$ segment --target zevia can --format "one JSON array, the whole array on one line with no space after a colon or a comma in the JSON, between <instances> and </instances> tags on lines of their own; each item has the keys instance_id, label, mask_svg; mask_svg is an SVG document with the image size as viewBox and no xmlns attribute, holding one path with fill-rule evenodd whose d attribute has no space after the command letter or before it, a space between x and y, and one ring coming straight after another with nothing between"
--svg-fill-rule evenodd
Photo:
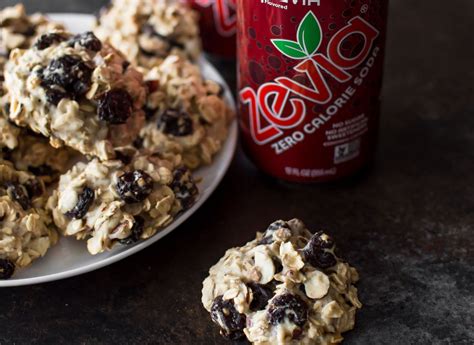
<instances>
[{"instance_id":1,"label":"zevia can","mask_svg":"<svg viewBox=\"0 0 474 345\"><path fill-rule=\"evenodd\" d=\"M260 0L250 1L238 0L238 17L237 34L240 123L244 148L255 164L268 174L285 180L307 182L333 180L354 173L370 160L375 149L380 105L379 97L381 89L388 0Z\"/></svg>"},{"instance_id":2,"label":"zevia can","mask_svg":"<svg viewBox=\"0 0 474 345\"><path fill-rule=\"evenodd\" d=\"M211 54L222 57L235 59L236 53L236 4L235 0L188 0L193 8L199 12L200 16L199 26L203 39L203 47L205 51Z\"/></svg>"}]
</instances>

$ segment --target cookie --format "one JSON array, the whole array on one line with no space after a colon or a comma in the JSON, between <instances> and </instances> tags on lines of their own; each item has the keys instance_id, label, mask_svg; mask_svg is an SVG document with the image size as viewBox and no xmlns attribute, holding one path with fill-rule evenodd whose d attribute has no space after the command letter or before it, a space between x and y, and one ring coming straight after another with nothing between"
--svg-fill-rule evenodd
<instances>
[{"instance_id":1,"label":"cookie","mask_svg":"<svg viewBox=\"0 0 474 345\"><path fill-rule=\"evenodd\" d=\"M52 30L64 30L63 25L51 21L45 16L39 13L31 15L27 15L24 7L21 3L11 7L7 7L0 11L0 104L1 112L8 112L4 109L8 107L8 102L7 91L3 84L4 80L4 69L10 53L14 49L18 48L25 49L30 48L36 39L43 34ZM2 127L2 131L4 131L4 124L2 119L0 119Z\"/></svg>"},{"instance_id":2,"label":"cookie","mask_svg":"<svg viewBox=\"0 0 474 345\"><path fill-rule=\"evenodd\" d=\"M109 7L103 9L98 19L98 24L94 31L98 37L108 42L123 52L134 65L147 69L157 66L170 54L178 54L195 61L201 53L201 45L196 13L185 5L176 2L147 0L113 0Z\"/></svg>"},{"instance_id":3,"label":"cookie","mask_svg":"<svg viewBox=\"0 0 474 345\"><path fill-rule=\"evenodd\" d=\"M220 150L228 134L228 126L234 115L224 98L222 86L213 81L204 79L198 67L179 56L171 55L159 66L152 69L145 77L149 90L149 94L145 110L147 117L146 126L140 131L141 144L147 149L160 152L172 152L182 156L184 164L191 169L211 163L214 155Z\"/></svg>"},{"instance_id":4,"label":"cookie","mask_svg":"<svg viewBox=\"0 0 474 345\"><path fill-rule=\"evenodd\" d=\"M27 171L40 178L48 185L56 181L60 175L66 172L81 156L79 153L67 147L54 148L49 143L48 139L25 129L16 127L11 124L7 124L4 128L0 117L0 128L4 130L10 127L14 127L15 133L15 137L16 145L12 147L6 137L0 134L0 145L4 150L0 153L0 157L13 163L14 167L18 170Z\"/></svg>"},{"instance_id":5,"label":"cookie","mask_svg":"<svg viewBox=\"0 0 474 345\"><path fill-rule=\"evenodd\" d=\"M37 37L51 30L59 30L64 28L61 24L52 22L46 17L39 13L28 16L23 5L22 4L18 4L11 7L7 7L0 11L0 73L3 78L3 67L11 51L16 48L28 49Z\"/></svg>"},{"instance_id":6,"label":"cookie","mask_svg":"<svg viewBox=\"0 0 474 345\"><path fill-rule=\"evenodd\" d=\"M40 180L34 176L25 172L16 171L9 162L0 161L0 279L7 279L11 277L16 269L26 267L35 260L45 255L48 249L57 242L58 236L50 215L45 208L46 194L44 186Z\"/></svg>"},{"instance_id":7,"label":"cookie","mask_svg":"<svg viewBox=\"0 0 474 345\"><path fill-rule=\"evenodd\" d=\"M333 239L323 232L311 234L300 220L294 219L286 222L281 220L272 223L264 233L257 233L257 238L242 247L229 249L218 263L210 269L209 275L203 283L202 302L212 319L220 328L221 334L233 340L246 338L253 344L334 344L342 341L341 333L350 330L354 327L356 309L362 308L354 285L359 279L357 271L334 254L335 244Z\"/></svg>"},{"instance_id":8,"label":"cookie","mask_svg":"<svg viewBox=\"0 0 474 345\"><path fill-rule=\"evenodd\" d=\"M52 211L54 221L64 236L73 236L81 240L87 240L87 248L93 255L112 248L117 243L127 245L152 236L159 230L171 223L174 218L193 204L197 198L198 190L188 170L184 168L174 167L172 163L156 155L138 154L122 160L112 160L101 162L96 158L86 163L80 162L75 165L65 174L61 176L58 187L47 204Z\"/></svg>"},{"instance_id":9,"label":"cookie","mask_svg":"<svg viewBox=\"0 0 474 345\"><path fill-rule=\"evenodd\" d=\"M146 99L146 92L141 73L132 68L120 53L110 46L101 42L90 31L76 36L62 31L53 31L39 37L30 49L22 50L16 49L11 52L5 73L5 86L7 87L10 106L9 115L10 120L19 126L26 127L49 138L51 145L56 148L66 145L85 155L96 156L103 160L114 158L114 147L126 145L133 142L144 122L144 115L142 108Z\"/></svg>"}]
</instances>

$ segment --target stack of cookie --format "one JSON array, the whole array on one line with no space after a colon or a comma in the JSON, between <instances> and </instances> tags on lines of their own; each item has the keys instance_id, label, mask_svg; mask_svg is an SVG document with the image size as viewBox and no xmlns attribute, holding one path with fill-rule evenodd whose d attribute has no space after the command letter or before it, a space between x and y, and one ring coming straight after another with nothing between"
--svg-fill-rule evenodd
<instances>
[{"instance_id":1,"label":"stack of cookie","mask_svg":"<svg viewBox=\"0 0 474 345\"><path fill-rule=\"evenodd\" d=\"M4 9L0 14L1 87L0 148L0 279L9 278L17 268L23 267L45 254L48 248L57 241L57 233L86 241L90 254L97 254L118 244L126 245L148 238L170 223L181 213L193 205L199 193L191 171L210 162L227 137L227 128L234 114L224 99L222 85L203 78L196 61L200 53L200 42L195 15L186 6L148 0L115 0L102 12L94 31L74 35L41 15L27 16L22 5Z\"/></svg>"}]
</instances>

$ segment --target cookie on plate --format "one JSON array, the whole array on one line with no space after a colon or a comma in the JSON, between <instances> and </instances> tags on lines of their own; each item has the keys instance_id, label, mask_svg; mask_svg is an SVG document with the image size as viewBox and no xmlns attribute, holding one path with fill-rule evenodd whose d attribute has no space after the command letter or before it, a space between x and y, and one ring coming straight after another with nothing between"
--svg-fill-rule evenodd
<instances>
[{"instance_id":1,"label":"cookie on plate","mask_svg":"<svg viewBox=\"0 0 474 345\"><path fill-rule=\"evenodd\" d=\"M166 0L112 0L110 5L102 10L98 20L98 24L94 31L98 37L108 42L123 52L134 65L147 69L157 66L170 54L178 54L195 61L201 53L201 44L196 13L184 4Z\"/></svg>"},{"instance_id":2,"label":"cookie on plate","mask_svg":"<svg viewBox=\"0 0 474 345\"><path fill-rule=\"evenodd\" d=\"M322 232L311 234L300 220L294 219L286 222L281 220L272 223L264 233L257 233L257 238L242 247L229 249L218 263L210 269L209 275L203 283L202 302L205 308L210 312L212 320L219 326L223 335L233 340L244 338L256 344L334 344L342 341L341 333L350 330L354 327L356 309L362 308L354 285L359 279L357 271L334 254L335 244L331 237Z\"/></svg>"},{"instance_id":3,"label":"cookie on plate","mask_svg":"<svg viewBox=\"0 0 474 345\"><path fill-rule=\"evenodd\" d=\"M15 129L16 136L17 145L12 148L8 146L9 142L5 136L0 134L0 147L4 147L0 153L0 157L13 163L14 167L18 170L27 171L40 178L48 185L56 181L60 175L66 172L81 156L79 153L67 147L54 148L49 143L48 139L38 134L32 132L23 128L19 128L11 124L3 127L2 119L0 119L0 127L3 131L11 126Z\"/></svg>"},{"instance_id":4,"label":"cookie on plate","mask_svg":"<svg viewBox=\"0 0 474 345\"><path fill-rule=\"evenodd\" d=\"M52 30L60 30L65 28L60 24L50 21L46 16L39 14L27 15L23 4L18 4L11 7L7 7L0 11L0 97L0 139L1 159L6 159L13 162L16 169L28 171L41 178L46 182L50 182L58 177L58 173L65 171L70 150L65 149L57 150L50 146L46 140L38 137L33 138L32 133L16 126L8 120L9 104L7 90L4 86L4 67L12 50L18 48L25 49L30 48L37 38L43 34Z\"/></svg>"},{"instance_id":5,"label":"cookie on plate","mask_svg":"<svg viewBox=\"0 0 474 345\"><path fill-rule=\"evenodd\" d=\"M146 93L141 74L133 68L117 50L102 42L90 32L76 35L61 31L54 31L40 36L29 50L13 49L5 71L5 84L7 88L10 107L8 115L11 121L19 126L26 127L49 138L51 145L56 148L66 145L86 155L96 156L102 159L110 159L114 157L114 147L126 145L134 141L144 122L144 115L142 109L146 99Z\"/></svg>"},{"instance_id":6,"label":"cookie on plate","mask_svg":"<svg viewBox=\"0 0 474 345\"><path fill-rule=\"evenodd\" d=\"M129 244L148 238L167 225L180 213L192 206L197 197L198 190L188 170L181 167L175 167L173 163L163 159L158 154L138 154L119 160L100 161L96 159L86 163L80 162L75 165L65 174L61 176L58 188L47 203L52 212L55 223L64 236L74 236L78 239L87 240L87 248L93 255L112 248L116 243Z\"/></svg>"},{"instance_id":7,"label":"cookie on plate","mask_svg":"<svg viewBox=\"0 0 474 345\"><path fill-rule=\"evenodd\" d=\"M171 55L159 66L152 69L145 77L149 92L145 110L147 117L146 126L140 131L141 144L147 149L162 152L171 152L182 155L184 164L192 170L201 165L210 164L214 155L220 150L228 134L228 125L234 116L233 112L225 100L223 87L214 81L204 79L199 67L176 55Z\"/></svg>"},{"instance_id":8,"label":"cookie on plate","mask_svg":"<svg viewBox=\"0 0 474 345\"><path fill-rule=\"evenodd\" d=\"M44 186L40 179L26 172L16 171L9 162L0 161L0 279L7 279L11 277L16 269L27 266L37 259L45 255L48 249L57 242L58 236L50 215L45 208L46 194Z\"/></svg>"},{"instance_id":9,"label":"cookie on plate","mask_svg":"<svg viewBox=\"0 0 474 345\"><path fill-rule=\"evenodd\" d=\"M11 51L16 48L28 49L37 37L51 30L59 30L64 28L61 24L52 22L45 16L39 13L31 15L27 15L24 7L21 3L11 7L7 7L0 11L0 79L3 79L3 68Z\"/></svg>"}]
</instances>

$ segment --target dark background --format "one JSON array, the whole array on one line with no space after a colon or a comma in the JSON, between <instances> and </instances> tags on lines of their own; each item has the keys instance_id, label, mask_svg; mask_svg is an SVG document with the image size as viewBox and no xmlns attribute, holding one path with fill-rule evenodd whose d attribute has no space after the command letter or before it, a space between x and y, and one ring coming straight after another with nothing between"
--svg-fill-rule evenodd
<instances>
[{"instance_id":1,"label":"dark background","mask_svg":"<svg viewBox=\"0 0 474 345\"><path fill-rule=\"evenodd\" d=\"M474 340L474 253L473 249L474 201L474 0L392 0L390 8L389 33L379 151L375 165L371 170L349 181L328 185L291 185L275 181L259 173L239 150L228 173L217 190L201 209L173 233L147 249L123 261L91 273L62 281L27 287L2 289L0 297L0 344L224 344L200 303L201 284L208 270L229 247L243 244L275 219L301 217L312 230L324 228L334 235L345 258L358 268L362 278L358 286L364 307L358 315L356 329L346 335L347 344L472 344ZM29 11L72 12L95 12L105 1L65 0L25 1ZM220 67L228 76L233 74L232 63ZM0 1L2 7L15 1Z\"/></svg>"}]
</instances>

